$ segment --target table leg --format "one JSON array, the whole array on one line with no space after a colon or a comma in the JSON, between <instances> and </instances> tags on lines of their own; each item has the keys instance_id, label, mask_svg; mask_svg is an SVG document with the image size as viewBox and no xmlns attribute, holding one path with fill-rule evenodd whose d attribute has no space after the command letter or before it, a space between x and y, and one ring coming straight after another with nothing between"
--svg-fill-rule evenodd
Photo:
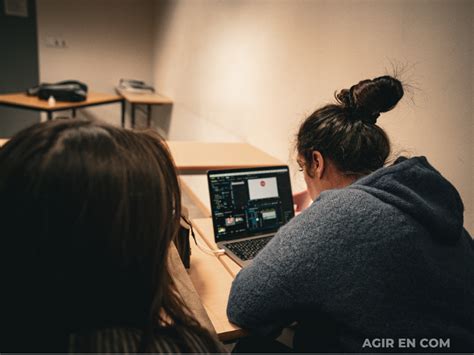
<instances>
[{"instance_id":1,"label":"table leg","mask_svg":"<svg viewBox=\"0 0 474 355\"><path fill-rule=\"evenodd\" d=\"M75 118L76 116L76 110L74 107L72 110L72 117Z\"/></svg>"},{"instance_id":2,"label":"table leg","mask_svg":"<svg viewBox=\"0 0 474 355\"><path fill-rule=\"evenodd\" d=\"M47 111L47 120L50 121L52 120L53 116L53 115L52 111Z\"/></svg>"},{"instance_id":3,"label":"table leg","mask_svg":"<svg viewBox=\"0 0 474 355\"><path fill-rule=\"evenodd\" d=\"M121 103L121 124L122 128L125 128L125 100L122 100Z\"/></svg>"},{"instance_id":4,"label":"table leg","mask_svg":"<svg viewBox=\"0 0 474 355\"><path fill-rule=\"evenodd\" d=\"M131 103L131 127L134 128L135 128L135 104L133 103Z\"/></svg>"},{"instance_id":5,"label":"table leg","mask_svg":"<svg viewBox=\"0 0 474 355\"><path fill-rule=\"evenodd\" d=\"M147 106L147 126L149 129L151 122L151 106L149 103Z\"/></svg>"}]
</instances>

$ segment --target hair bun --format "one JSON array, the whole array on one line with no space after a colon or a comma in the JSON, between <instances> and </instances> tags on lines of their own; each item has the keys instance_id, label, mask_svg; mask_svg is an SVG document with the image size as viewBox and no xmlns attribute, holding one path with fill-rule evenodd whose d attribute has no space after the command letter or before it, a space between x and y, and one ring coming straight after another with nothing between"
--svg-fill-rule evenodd
<instances>
[{"instance_id":1,"label":"hair bun","mask_svg":"<svg viewBox=\"0 0 474 355\"><path fill-rule=\"evenodd\" d=\"M389 111L394 108L397 103L403 96L404 92L402 84L399 80L389 76L383 76L370 80L364 80L353 86L349 89L343 89L336 95L336 99L344 106L349 109L354 120L360 120L367 123L374 124L381 113Z\"/></svg>"}]
</instances>

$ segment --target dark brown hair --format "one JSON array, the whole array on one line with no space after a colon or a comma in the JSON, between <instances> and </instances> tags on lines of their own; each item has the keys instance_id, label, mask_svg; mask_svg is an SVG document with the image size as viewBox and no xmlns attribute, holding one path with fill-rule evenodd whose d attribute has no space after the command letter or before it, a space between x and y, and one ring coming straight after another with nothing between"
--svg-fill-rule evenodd
<instances>
[{"instance_id":1,"label":"dark brown hair","mask_svg":"<svg viewBox=\"0 0 474 355\"><path fill-rule=\"evenodd\" d=\"M335 95L338 104L329 104L317 110L306 119L300 127L297 137L296 151L304 158L304 166L311 167L313 160L313 151L319 151L326 158L330 159L341 172L348 175L362 176L376 170L384 165L390 153L390 144L387 136L383 129L376 125L377 119L381 113L391 110L402 97L404 93L402 83L398 80L390 76L384 76L369 80L364 80L348 89L344 89Z\"/></svg>"},{"instance_id":2,"label":"dark brown hair","mask_svg":"<svg viewBox=\"0 0 474 355\"><path fill-rule=\"evenodd\" d=\"M135 132L114 127L103 123L77 120L60 120L32 126L22 131L0 149L0 215L2 219L2 241L3 283L2 321L5 329L2 333L2 351L66 351L68 334L108 327L127 327L143 329L143 351L161 331L174 337L184 351L193 351L192 346L187 344L179 329L187 329L200 336L212 351L219 351L209 333L201 327L186 308L177 294L167 267L168 249L179 228L181 201L179 186L172 159L165 144L157 133L151 131Z\"/></svg>"}]
</instances>

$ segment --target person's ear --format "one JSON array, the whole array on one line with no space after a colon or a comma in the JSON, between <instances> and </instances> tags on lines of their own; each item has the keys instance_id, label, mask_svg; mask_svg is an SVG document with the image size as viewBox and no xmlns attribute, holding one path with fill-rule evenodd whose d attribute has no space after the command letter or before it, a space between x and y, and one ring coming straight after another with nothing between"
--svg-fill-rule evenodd
<instances>
[{"instance_id":1,"label":"person's ear","mask_svg":"<svg viewBox=\"0 0 474 355\"><path fill-rule=\"evenodd\" d=\"M321 179L324 173L325 169L325 163L324 158L320 152L318 151L313 151L313 165L312 163L313 170L312 172L314 176L316 176L320 179Z\"/></svg>"}]
</instances>

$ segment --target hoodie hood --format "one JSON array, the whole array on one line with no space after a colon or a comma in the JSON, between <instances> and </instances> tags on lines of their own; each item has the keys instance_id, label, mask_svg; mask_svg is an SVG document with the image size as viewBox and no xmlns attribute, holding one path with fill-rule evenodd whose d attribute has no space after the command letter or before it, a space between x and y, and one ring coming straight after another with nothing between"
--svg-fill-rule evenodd
<instances>
[{"instance_id":1,"label":"hoodie hood","mask_svg":"<svg viewBox=\"0 0 474 355\"><path fill-rule=\"evenodd\" d=\"M433 237L442 243L453 244L459 239L463 232L463 215L464 207L460 196L455 187L430 165L425 157L400 158L391 166L380 169L369 175L357 181L347 188L361 190L366 192L378 199L393 206L414 219L430 232Z\"/></svg>"}]
</instances>

